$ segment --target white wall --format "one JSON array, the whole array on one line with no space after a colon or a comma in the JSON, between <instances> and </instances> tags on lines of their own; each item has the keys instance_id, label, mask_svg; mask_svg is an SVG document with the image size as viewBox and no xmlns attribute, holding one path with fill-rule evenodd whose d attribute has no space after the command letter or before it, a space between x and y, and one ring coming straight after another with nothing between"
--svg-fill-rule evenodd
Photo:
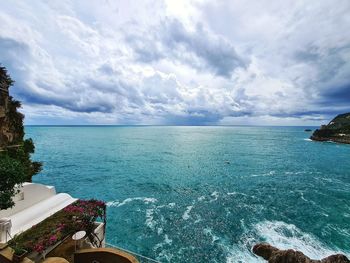
<instances>
[{"instance_id":1,"label":"white wall","mask_svg":"<svg viewBox=\"0 0 350 263\"><path fill-rule=\"evenodd\" d=\"M52 186L48 186L40 184L32 183L24 183L19 193L15 196L13 200L15 201L15 206L9 209L0 211L0 218L9 217L13 215L42 201L46 199L55 195L57 190Z\"/></svg>"}]
</instances>

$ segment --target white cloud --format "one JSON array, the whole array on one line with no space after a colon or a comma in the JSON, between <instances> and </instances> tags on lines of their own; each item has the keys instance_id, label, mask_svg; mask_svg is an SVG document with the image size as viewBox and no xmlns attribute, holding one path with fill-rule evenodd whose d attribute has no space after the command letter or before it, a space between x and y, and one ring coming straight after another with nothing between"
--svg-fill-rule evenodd
<instances>
[{"instance_id":1,"label":"white cloud","mask_svg":"<svg viewBox=\"0 0 350 263\"><path fill-rule=\"evenodd\" d=\"M127 1L46 1L0 3L0 62L7 67L16 84L11 92L24 102L27 123L58 123L155 124L176 124L259 123L315 123L342 111L350 111L350 83L348 79L350 72L350 35L346 33L350 23L350 4L347 0L340 1L335 5L333 1L311 1L307 2L281 1L144 1L134 4Z\"/></svg>"}]
</instances>

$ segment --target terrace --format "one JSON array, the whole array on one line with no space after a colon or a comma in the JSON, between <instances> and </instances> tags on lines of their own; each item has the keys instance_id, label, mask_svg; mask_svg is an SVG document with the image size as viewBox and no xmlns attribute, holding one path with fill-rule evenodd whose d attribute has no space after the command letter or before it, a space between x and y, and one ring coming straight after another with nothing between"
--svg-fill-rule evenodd
<instances>
[{"instance_id":1,"label":"terrace","mask_svg":"<svg viewBox=\"0 0 350 263\"><path fill-rule=\"evenodd\" d=\"M16 204L14 208L0 212L0 262L8 263L12 262L35 263L47 262L67 263L92 262L97 261L101 263L123 262L157 262L139 255L132 255L126 251L114 248L105 248L106 206L104 202L96 200L78 200L73 198L66 194L56 194L55 188L37 184L25 183L16 198Z\"/></svg>"}]
</instances>

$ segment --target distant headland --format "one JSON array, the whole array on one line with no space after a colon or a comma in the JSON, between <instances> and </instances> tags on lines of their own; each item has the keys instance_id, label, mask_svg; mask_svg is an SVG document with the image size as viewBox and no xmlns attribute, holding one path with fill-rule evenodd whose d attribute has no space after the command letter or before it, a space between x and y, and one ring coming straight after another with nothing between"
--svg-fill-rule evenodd
<instances>
[{"instance_id":1,"label":"distant headland","mask_svg":"<svg viewBox=\"0 0 350 263\"><path fill-rule=\"evenodd\" d=\"M348 113L341 114L335 117L329 124L320 126L320 129L315 130L310 139L316 141L331 141L339 143L343 143L350 144L350 112Z\"/></svg>"}]
</instances>

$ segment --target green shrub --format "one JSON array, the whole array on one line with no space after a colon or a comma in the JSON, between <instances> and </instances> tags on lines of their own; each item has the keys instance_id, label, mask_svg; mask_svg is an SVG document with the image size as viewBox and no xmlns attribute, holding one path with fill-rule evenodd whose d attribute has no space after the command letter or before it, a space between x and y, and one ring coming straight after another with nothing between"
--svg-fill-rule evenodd
<instances>
[{"instance_id":1,"label":"green shrub","mask_svg":"<svg viewBox=\"0 0 350 263\"><path fill-rule=\"evenodd\" d=\"M6 155L0 155L0 183L1 181L0 188L0 210L5 209L13 207L14 203L12 198L18 191L18 187L24 182L26 177L24 168L21 162Z\"/></svg>"},{"instance_id":2,"label":"green shrub","mask_svg":"<svg viewBox=\"0 0 350 263\"><path fill-rule=\"evenodd\" d=\"M31 139L24 139L24 127L23 125L24 115L17 110L21 107L21 103L10 96L9 97L5 96L0 102L3 107L7 104L6 116L0 119L0 128L5 123L9 126L9 130L13 136L13 141L6 143L9 145L1 145L0 166L0 210L10 208L14 205L12 198L17 193L18 188L14 189L15 184L20 184L26 181L31 182L33 176L41 171L42 165L40 162L35 162L31 160L31 154L34 153L35 147ZM10 88L14 82L7 72L6 68L0 65L0 82ZM2 93L0 93L0 98L2 98Z\"/></svg>"}]
</instances>

